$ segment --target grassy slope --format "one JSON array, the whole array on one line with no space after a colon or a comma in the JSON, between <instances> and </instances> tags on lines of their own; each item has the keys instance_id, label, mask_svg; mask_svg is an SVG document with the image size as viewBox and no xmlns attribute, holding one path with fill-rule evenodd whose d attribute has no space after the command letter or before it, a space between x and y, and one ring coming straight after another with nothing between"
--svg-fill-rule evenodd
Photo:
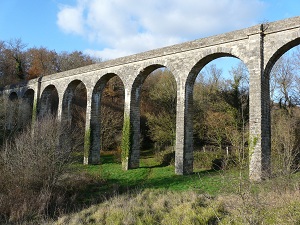
<instances>
[{"instance_id":1,"label":"grassy slope","mask_svg":"<svg viewBox=\"0 0 300 225\"><path fill-rule=\"evenodd\" d=\"M174 175L174 166L160 167L153 158L142 158L140 168L128 171L123 171L120 164L114 163L111 156L104 156L102 165L73 165L78 171L82 171L94 177L100 176L105 182L91 186L81 193L83 201L99 203L78 213L60 218L57 224L175 224L255 224L297 224L300 220L300 213L299 173L287 180L277 179L266 181L262 184L252 184L247 181L245 173L241 175L238 170L224 171L196 171L193 175L181 176ZM106 201L100 200L106 193L111 196L106 195Z\"/></svg>"},{"instance_id":2,"label":"grassy slope","mask_svg":"<svg viewBox=\"0 0 300 225\"><path fill-rule=\"evenodd\" d=\"M175 175L174 170L174 166L169 166L161 167L156 163L154 158L141 159L140 168L127 171L122 170L121 164L114 163L109 156L106 156L103 165L84 165L78 164L73 166L80 171L83 171L94 176L100 175L106 181L101 188L99 186L99 191L111 190L112 188L120 190L120 191L132 189L142 189L147 188L173 190L180 191L191 190L195 190L212 195L216 195L220 191L235 189L237 188L239 173L233 170L229 171L215 171L209 170L197 171L193 174L184 176ZM231 183L229 188L225 185L229 184L225 181L229 179L236 184L236 186Z\"/></svg>"}]
</instances>

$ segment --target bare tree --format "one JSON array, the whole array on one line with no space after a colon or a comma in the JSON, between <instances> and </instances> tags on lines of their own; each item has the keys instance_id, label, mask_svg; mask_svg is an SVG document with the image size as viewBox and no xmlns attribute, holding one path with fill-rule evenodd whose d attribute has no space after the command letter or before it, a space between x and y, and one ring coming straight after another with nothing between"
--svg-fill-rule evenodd
<instances>
[{"instance_id":1,"label":"bare tree","mask_svg":"<svg viewBox=\"0 0 300 225\"><path fill-rule=\"evenodd\" d=\"M289 55L284 55L277 61L273 68L271 72L271 97L273 101L278 102L280 107L287 108L294 107L292 106L297 105L297 104L299 100L299 96L297 96L297 87L296 83L297 79L296 72L296 68L293 63L291 57L287 56Z\"/></svg>"},{"instance_id":2,"label":"bare tree","mask_svg":"<svg viewBox=\"0 0 300 225\"><path fill-rule=\"evenodd\" d=\"M13 39L8 42L1 41L0 44L0 68L1 82L0 84L3 86L9 84L16 83L25 78L26 73L24 73L26 66L26 61L24 56L23 51L26 45L22 43L20 39Z\"/></svg>"},{"instance_id":3,"label":"bare tree","mask_svg":"<svg viewBox=\"0 0 300 225\"><path fill-rule=\"evenodd\" d=\"M27 44L22 43L22 41L19 37L19 39L11 39L8 43L9 56L10 56L14 63L15 67L15 74L22 80L26 78L27 63L25 54L24 53L25 47L26 49Z\"/></svg>"},{"instance_id":4,"label":"bare tree","mask_svg":"<svg viewBox=\"0 0 300 225\"><path fill-rule=\"evenodd\" d=\"M80 51L75 51L70 53L66 52L63 52L57 55L56 68L57 72L60 72L69 70L84 66L85 66L101 61L100 59L96 59L91 57L88 55L84 54Z\"/></svg>"},{"instance_id":5,"label":"bare tree","mask_svg":"<svg viewBox=\"0 0 300 225\"><path fill-rule=\"evenodd\" d=\"M0 154L0 223L8 222L14 224L24 224L35 218L39 218L47 215L49 207L52 201L56 202L55 188L60 179L67 170L71 157L71 148L58 148L62 146L70 146L67 142L71 142L72 130L66 131L61 131L67 127L62 127L53 117L44 117L42 121L36 122L34 126L35 133L33 135L30 129L26 130L14 139L6 142ZM65 142L58 145L58 138L60 133L69 133L62 140Z\"/></svg>"},{"instance_id":6,"label":"bare tree","mask_svg":"<svg viewBox=\"0 0 300 225\"><path fill-rule=\"evenodd\" d=\"M12 39L8 41L0 41L0 75L2 78L0 84L3 86L16 83L26 79L30 79L55 73L73 69L84 66L85 66L102 61L100 60L102 59L94 58L79 51L57 53L55 50L49 50L44 47L35 47L27 49L27 45L23 43L21 39Z\"/></svg>"},{"instance_id":7,"label":"bare tree","mask_svg":"<svg viewBox=\"0 0 300 225\"><path fill-rule=\"evenodd\" d=\"M273 110L272 115L272 157L273 173L283 175L288 175L296 171L300 168L299 160L300 152L300 131L299 127L300 123L300 112L298 108L291 109L293 113L288 112L281 109L277 110Z\"/></svg>"},{"instance_id":8,"label":"bare tree","mask_svg":"<svg viewBox=\"0 0 300 225\"><path fill-rule=\"evenodd\" d=\"M300 147L299 136L300 113L299 109L300 101L300 60L300 52L299 47L293 50L292 53L288 52L279 59L274 66L271 72L271 99L273 100L272 117L272 153L273 171L276 173L287 175L299 168L299 156L300 152L299 147Z\"/></svg>"}]
</instances>

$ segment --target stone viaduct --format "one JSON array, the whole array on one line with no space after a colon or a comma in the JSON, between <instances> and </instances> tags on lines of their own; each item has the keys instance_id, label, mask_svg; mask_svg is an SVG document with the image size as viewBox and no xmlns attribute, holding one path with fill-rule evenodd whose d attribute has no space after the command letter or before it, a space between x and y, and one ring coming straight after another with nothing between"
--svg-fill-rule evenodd
<instances>
[{"instance_id":1,"label":"stone viaduct","mask_svg":"<svg viewBox=\"0 0 300 225\"><path fill-rule=\"evenodd\" d=\"M55 112L59 120L68 120L71 116L71 105L76 87L81 84L85 87L87 98L85 133L84 164L98 164L100 159L100 124L98 115L101 105L100 98L105 85L112 76L118 76L124 84L125 94L123 140L123 151L127 152L123 165L128 169L139 167L140 147L140 102L141 86L148 75L153 71L159 68L168 68L173 74L177 84L176 146L175 163L175 174L188 174L193 172L193 140L192 121L193 87L196 77L203 67L211 61L220 57L234 57L240 59L247 66L250 76L250 120L249 155L250 161L249 176L250 180L259 181L270 174L270 155L271 143L269 74L276 61L288 50L300 44L300 16L275 22L262 24L236 31L145 52L84 67L31 80L25 84L19 84L14 86L6 87L3 93L11 99L22 99L29 103L30 107L27 113L22 113L22 119L19 115L20 121L29 120L35 121L37 114L43 115L47 112ZM17 106L9 108L15 113Z\"/></svg>"}]
</instances>

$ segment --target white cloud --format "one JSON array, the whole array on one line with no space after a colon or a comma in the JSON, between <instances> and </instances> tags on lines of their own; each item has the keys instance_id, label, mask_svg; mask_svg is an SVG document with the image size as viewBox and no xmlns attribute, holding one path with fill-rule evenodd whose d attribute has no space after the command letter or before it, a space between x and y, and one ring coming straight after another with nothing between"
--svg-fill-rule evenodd
<instances>
[{"instance_id":1,"label":"white cloud","mask_svg":"<svg viewBox=\"0 0 300 225\"><path fill-rule=\"evenodd\" d=\"M61 6L57 16L57 24L64 32L80 35L93 43L103 46L100 51L92 50L87 50L90 54L99 56L105 59L114 58L147 50L220 33L246 27L255 24L265 5L261 0L200 0L145 0L141 1L131 0L77 0L76 6Z\"/></svg>"},{"instance_id":2,"label":"white cloud","mask_svg":"<svg viewBox=\"0 0 300 225\"><path fill-rule=\"evenodd\" d=\"M61 6L60 12L58 13L57 18L57 23L58 25L64 32L69 33L73 33L81 35L85 34L84 33L84 19L82 13L83 9L79 7Z\"/></svg>"}]
</instances>

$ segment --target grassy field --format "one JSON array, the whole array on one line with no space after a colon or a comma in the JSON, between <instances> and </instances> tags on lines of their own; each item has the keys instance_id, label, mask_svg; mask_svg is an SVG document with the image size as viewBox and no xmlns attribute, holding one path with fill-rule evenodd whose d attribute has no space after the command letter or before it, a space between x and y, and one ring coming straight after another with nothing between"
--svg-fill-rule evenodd
<instances>
[{"instance_id":1,"label":"grassy field","mask_svg":"<svg viewBox=\"0 0 300 225\"><path fill-rule=\"evenodd\" d=\"M114 156L109 155L105 156L102 156L102 165L90 165L74 164L72 168L79 172L83 172L94 177L100 177L105 181L102 185L98 187L99 194L103 192L108 192L113 190L121 193L125 191L138 189L141 190L148 188L155 189L161 189L175 191L179 191L194 190L202 193L206 193L211 195L215 195L222 191L228 191L232 192L237 191L241 179L244 180L244 177L248 175L244 171L241 178L240 172L236 170L225 171L203 170L197 170L192 174L183 176L179 175L175 175L175 170L174 166L160 166L153 157L142 158L140 164L140 168L127 171L122 170L121 164L114 162L113 157ZM228 186L228 180L231 179L230 186Z\"/></svg>"},{"instance_id":2,"label":"grassy field","mask_svg":"<svg viewBox=\"0 0 300 225\"><path fill-rule=\"evenodd\" d=\"M116 163L112 155L104 155L102 159L102 165L86 165L74 164L72 168L74 173L81 174L99 182L87 182L78 199L78 208L76 213L67 214L59 218L54 224L181 224L300 224L300 172L288 177L278 177L259 183L252 183L247 180L247 171L240 171L236 169L225 171L199 170L189 176L179 176L174 174L174 166L160 166L153 157L145 157L141 159L140 168L127 171L122 171L121 164Z\"/></svg>"},{"instance_id":3,"label":"grassy field","mask_svg":"<svg viewBox=\"0 0 300 225\"><path fill-rule=\"evenodd\" d=\"M140 164L140 168L127 171L123 171L120 164L115 162L112 155L102 156L102 165L88 165L74 164L72 168L74 173L82 174L92 180L98 180L98 182L88 182L79 194L78 200L84 207L78 208L77 213L69 214L59 218L54 224L300 224L300 174L297 173L289 177L280 177L267 180L261 183L252 183L247 180L247 171L240 171L236 169L225 171L199 170L190 175L180 176L174 174L174 166L160 166L153 157L143 157Z\"/></svg>"}]
</instances>

